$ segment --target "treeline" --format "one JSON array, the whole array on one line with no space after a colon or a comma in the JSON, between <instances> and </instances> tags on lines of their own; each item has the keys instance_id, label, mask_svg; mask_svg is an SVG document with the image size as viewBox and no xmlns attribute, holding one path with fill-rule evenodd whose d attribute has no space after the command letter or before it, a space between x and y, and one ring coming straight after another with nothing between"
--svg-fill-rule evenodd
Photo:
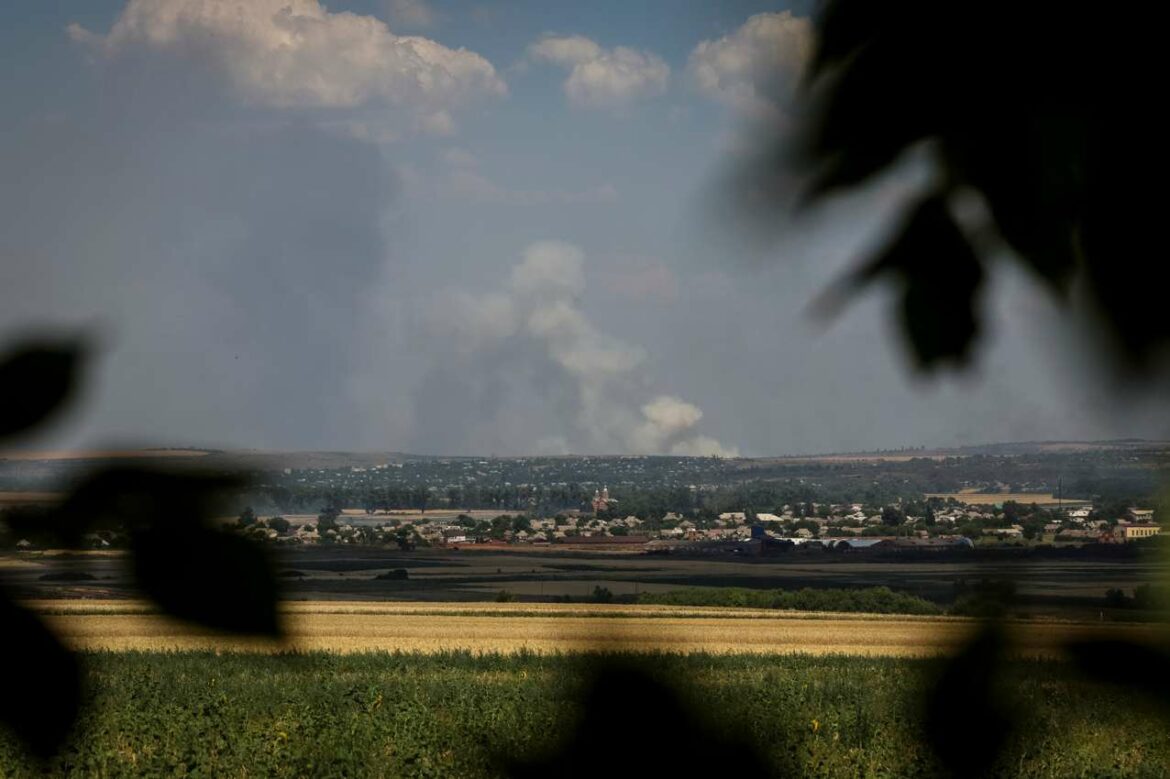
<instances>
[{"instance_id":1,"label":"treeline","mask_svg":"<svg viewBox=\"0 0 1170 779\"><path fill-rule=\"evenodd\" d=\"M685 606L735 607L788 610L856 613L932 615L943 613L937 604L920 597L894 591L884 586L852 589L822 589L804 588L799 590L730 588L688 588L656 593L643 593L638 596L638 603Z\"/></svg>"},{"instance_id":2,"label":"treeline","mask_svg":"<svg viewBox=\"0 0 1170 779\"><path fill-rule=\"evenodd\" d=\"M591 511L594 490L578 484L561 485L501 485L433 487L391 485L375 488L326 486L320 487L261 486L246 497L249 504L268 507L281 514L315 513L330 508L361 508L370 513L398 510L471 509L551 516L567 510ZM849 480L832 484L813 484L799 480L698 487L662 487L610 486L610 495L615 499L607 514L613 516L635 515L644 520L658 519L671 512L693 517L713 516L726 511L780 512L784 506L799 506L859 503L869 506L920 501L922 491L897 479Z\"/></svg>"}]
</instances>

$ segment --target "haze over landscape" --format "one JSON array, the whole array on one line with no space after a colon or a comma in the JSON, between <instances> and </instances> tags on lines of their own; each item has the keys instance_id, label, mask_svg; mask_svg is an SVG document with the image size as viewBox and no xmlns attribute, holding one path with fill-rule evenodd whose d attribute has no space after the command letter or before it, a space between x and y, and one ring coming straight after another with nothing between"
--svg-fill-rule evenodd
<instances>
[{"instance_id":1,"label":"haze over landscape","mask_svg":"<svg viewBox=\"0 0 1170 779\"><path fill-rule=\"evenodd\" d=\"M869 240L917 181L913 161L868 194L837 203L762 243L723 220L724 175L750 154L758 126L785 127L787 99L810 48L809 4L668 2L561 4L501 1L470 5L396 0L320 4L314 0L255 0L230 17L213 4L108 0L70 7L19 1L1 11L0 39L14 77L0 82L0 258L0 326L10 335L38 325L96 327L95 379L67 421L35 444L42 449L124 442L245 448L385 450L450 454L646 453L772 455L1027 440L1166 436L1167 414L1144 400L1118 401L1066 343L1068 327L1029 278L1001 275L986 300L993 313L990 340L972 373L927 382L911 376L879 295L871 295L826 329L810 320L808 306Z\"/></svg>"}]
</instances>

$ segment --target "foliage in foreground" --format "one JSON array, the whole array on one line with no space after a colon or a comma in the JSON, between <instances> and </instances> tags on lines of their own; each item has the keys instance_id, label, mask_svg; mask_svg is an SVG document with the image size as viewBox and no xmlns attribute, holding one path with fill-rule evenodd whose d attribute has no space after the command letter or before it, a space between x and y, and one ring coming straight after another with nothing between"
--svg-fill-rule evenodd
<instances>
[{"instance_id":1,"label":"foliage in foreground","mask_svg":"<svg viewBox=\"0 0 1170 779\"><path fill-rule=\"evenodd\" d=\"M72 742L46 766L54 774L118 776L162 775L243 776L499 776L518 761L540 760L573 733L585 681L607 658L596 655L472 655L468 653L265 656L200 653L100 653L81 656L89 701ZM933 661L851 657L693 655L652 655L639 661L658 679L673 685L709 734L749 743L774 772L811 776L934 776L939 768L924 741L920 699L934 666ZM1158 776L1170 769L1170 735L1160 718L1135 708L1132 701L1078 675L1070 665L1047 661L1011 662L1006 672L1022 700L1037 702L1000 756L999 773L1023 776ZM617 760L632 749L654 755L687 754L688 743L646 742L663 724L640 720L635 707L610 714L610 736L597 747ZM0 774L25 775L37 770L11 736L0 732Z\"/></svg>"},{"instance_id":2,"label":"foliage in foreground","mask_svg":"<svg viewBox=\"0 0 1170 779\"><path fill-rule=\"evenodd\" d=\"M850 589L821 589L805 588L797 590L737 588L733 587L711 588L698 587L651 593L641 593L638 598L638 603L687 606L738 607L810 611L937 615L943 612L937 604L917 596L893 591L887 587L877 587Z\"/></svg>"}]
</instances>

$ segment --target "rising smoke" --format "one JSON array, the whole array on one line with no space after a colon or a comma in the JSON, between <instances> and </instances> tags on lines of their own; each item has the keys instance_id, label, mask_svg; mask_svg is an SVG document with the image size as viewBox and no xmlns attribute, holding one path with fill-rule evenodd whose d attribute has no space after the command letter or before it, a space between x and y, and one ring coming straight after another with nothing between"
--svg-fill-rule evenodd
<instances>
[{"instance_id":1,"label":"rising smoke","mask_svg":"<svg viewBox=\"0 0 1170 779\"><path fill-rule=\"evenodd\" d=\"M539 392L569 392L571 416L558 431L541 430L529 445L536 449L582 452L738 456L738 450L694 430L704 415L698 407L670 394L646 395L645 351L599 330L578 305L586 290L584 251L572 244L542 240L528 246L501 290L478 294L456 291L433 310L443 312L432 319L432 327L452 342L457 358L472 363L480 354L537 354L541 370L553 373L553 381L541 381Z\"/></svg>"}]
</instances>

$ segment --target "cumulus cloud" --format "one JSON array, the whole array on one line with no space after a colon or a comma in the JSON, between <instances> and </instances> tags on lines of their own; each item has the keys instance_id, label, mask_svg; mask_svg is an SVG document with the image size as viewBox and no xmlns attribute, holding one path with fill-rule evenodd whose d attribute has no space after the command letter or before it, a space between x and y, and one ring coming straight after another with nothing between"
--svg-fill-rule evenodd
<instances>
[{"instance_id":1,"label":"cumulus cloud","mask_svg":"<svg viewBox=\"0 0 1170 779\"><path fill-rule=\"evenodd\" d=\"M610 108L628 104L638 99L657 96L665 92L669 81L670 69L666 62L653 53L620 46L608 50L584 36L562 36L546 35L529 46L529 56L533 59L554 64L570 70L563 87L566 95L572 105L590 108Z\"/></svg>"},{"instance_id":2,"label":"cumulus cloud","mask_svg":"<svg viewBox=\"0 0 1170 779\"><path fill-rule=\"evenodd\" d=\"M548 381L550 391L568 388L573 418L571 432L540 430L543 435L533 445L542 451L590 451L737 456L737 451L709 437L693 434L704 413L697 406L670 394L660 394L641 404L634 400L646 384L644 349L603 332L588 317L577 302L588 291L584 271L585 253L573 244L544 240L528 246L500 291L477 295L462 291L452 294L432 309L444 312L436 324L458 341L457 351L468 358L483 353L492 355L485 363L493 365L499 356L538 352L539 368L534 372ZM481 375L477 381L491 381L490 375Z\"/></svg>"},{"instance_id":3,"label":"cumulus cloud","mask_svg":"<svg viewBox=\"0 0 1170 779\"><path fill-rule=\"evenodd\" d=\"M71 37L111 57L130 51L146 51L185 57L210 66L224 77L239 96L251 103L273 107L313 107L352 108L368 105L411 106L437 112L474 97L506 95L507 88L489 61L473 51L449 48L425 37L396 35L377 17L344 12L330 13L316 0L130 0L106 35L95 33L73 24L67 29Z\"/></svg>"},{"instance_id":4,"label":"cumulus cloud","mask_svg":"<svg viewBox=\"0 0 1170 779\"><path fill-rule=\"evenodd\" d=\"M717 39L701 41L691 53L688 68L699 90L705 95L749 116L773 116L782 106L802 72L813 45L812 22L806 17L794 16L789 10L777 13L763 13L752 16L734 32Z\"/></svg>"},{"instance_id":5,"label":"cumulus cloud","mask_svg":"<svg viewBox=\"0 0 1170 779\"><path fill-rule=\"evenodd\" d=\"M529 52L532 57L538 59L569 67L592 60L600 59L604 53L603 49L595 42L583 36L557 36L547 35L529 46Z\"/></svg>"}]
</instances>

